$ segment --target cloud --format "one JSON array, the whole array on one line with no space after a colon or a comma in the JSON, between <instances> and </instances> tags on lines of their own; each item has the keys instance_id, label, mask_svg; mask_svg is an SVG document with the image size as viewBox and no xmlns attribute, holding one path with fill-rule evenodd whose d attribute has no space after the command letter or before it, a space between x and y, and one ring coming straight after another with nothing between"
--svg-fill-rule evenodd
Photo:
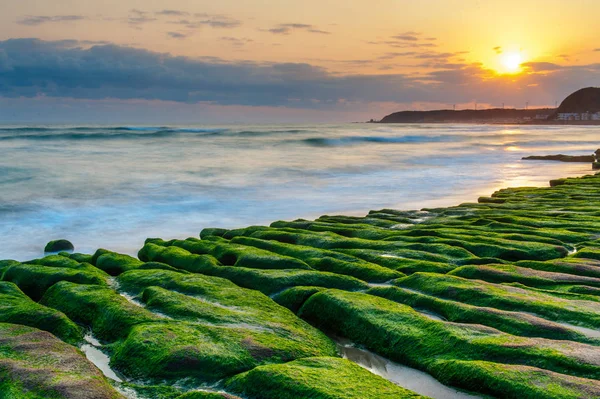
<instances>
[{"instance_id":1,"label":"cloud","mask_svg":"<svg viewBox=\"0 0 600 399\"><path fill-rule=\"evenodd\" d=\"M422 33L412 31L408 31L391 37L387 40L372 41L368 41L367 44L378 45L384 45L396 48L408 49L411 48L433 48L438 46L433 42L437 40L435 37L423 37Z\"/></svg>"},{"instance_id":2,"label":"cloud","mask_svg":"<svg viewBox=\"0 0 600 399\"><path fill-rule=\"evenodd\" d=\"M530 72L541 72L556 71L562 69L563 69L563 67L557 64L548 62L529 62L521 64L522 67L526 69Z\"/></svg>"},{"instance_id":3,"label":"cloud","mask_svg":"<svg viewBox=\"0 0 600 399\"><path fill-rule=\"evenodd\" d=\"M293 23L287 23L283 24L280 24L275 27L268 29L263 30L274 34L285 35L290 35L293 31L298 30L306 31L306 32L318 34L329 35L331 34L331 32L322 30L314 26L309 24Z\"/></svg>"},{"instance_id":4,"label":"cloud","mask_svg":"<svg viewBox=\"0 0 600 399\"><path fill-rule=\"evenodd\" d=\"M190 34L178 32L167 32L167 34L170 38L177 39L184 39L190 36L188 35Z\"/></svg>"},{"instance_id":5,"label":"cloud","mask_svg":"<svg viewBox=\"0 0 600 399\"><path fill-rule=\"evenodd\" d=\"M254 41L254 40L247 38L226 37L221 37L220 40L230 43L232 45L239 47L243 46Z\"/></svg>"},{"instance_id":6,"label":"cloud","mask_svg":"<svg viewBox=\"0 0 600 399\"><path fill-rule=\"evenodd\" d=\"M129 15L126 19L126 22L132 26L139 28L139 26L147 23L156 21L158 19L148 16L150 15L148 12L137 9L130 9Z\"/></svg>"},{"instance_id":7,"label":"cloud","mask_svg":"<svg viewBox=\"0 0 600 399\"><path fill-rule=\"evenodd\" d=\"M404 41L418 41L419 39L416 35L412 34L404 34L400 35L392 36L392 39Z\"/></svg>"},{"instance_id":8,"label":"cloud","mask_svg":"<svg viewBox=\"0 0 600 399\"><path fill-rule=\"evenodd\" d=\"M30 15L22 18L17 21L18 24L30 26L36 26L48 23L53 23L72 22L84 20L87 18L82 15L60 15L54 16Z\"/></svg>"},{"instance_id":9,"label":"cloud","mask_svg":"<svg viewBox=\"0 0 600 399\"><path fill-rule=\"evenodd\" d=\"M501 46L497 46L492 49L493 50L497 53L495 54L499 54L503 53L503 50Z\"/></svg>"},{"instance_id":10,"label":"cloud","mask_svg":"<svg viewBox=\"0 0 600 399\"><path fill-rule=\"evenodd\" d=\"M231 18L226 16L218 15L197 14L194 16L198 19L182 19L175 21L170 21L170 23L184 26L189 29L197 29L206 26L213 28L229 29L238 27L242 25L242 22L239 20Z\"/></svg>"},{"instance_id":11,"label":"cloud","mask_svg":"<svg viewBox=\"0 0 600 399\"><path fill-rule=\"evenodd\" d=\"M164 16L180 16L178 17L187 16L191 15L187 12L179 10L166 9L154 13L157 15Z\"/></svg>"},{"instance_id":12,"label":"cloud","mask_svg":"<svg viewBox=\"0 0 600 399\"><path fill-rule=\"evenodd\" d=\"M364 74L339 75L317 66L305 63L256 63L247 61L229 62L214 58L195 59L110 44L89 46L75 41L48 42L36 39L12 39L0 42L0 92L4 98L62 98L111 101L164 101L191 104L210 104L224 106L280 107L322 109L337 109L348 103L383 103L406 104L415 102L466 103L474 99L491 104L524 104L526 100L533 104L552 104L579 88L589 86L600 79L600 64L569 66L545 63L527 63L525 74L505 77L479 64L448 62L461 53L430 53L396 54L392 57L412 57L440 68L416 73Z\"/></svg>"}]
</instances>

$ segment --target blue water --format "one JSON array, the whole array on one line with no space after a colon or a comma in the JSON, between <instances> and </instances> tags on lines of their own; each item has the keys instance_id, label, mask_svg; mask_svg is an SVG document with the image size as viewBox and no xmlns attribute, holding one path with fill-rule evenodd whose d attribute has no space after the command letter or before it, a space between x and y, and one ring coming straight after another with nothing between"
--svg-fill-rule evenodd
<instances>
[{"instance_id":1,"label":"blue water","mask_svg":"<svg viewBox=\"0 0 600 399\"><path fill-rule=\"evenodd\" d=\"M600 146L599 127L527 127L480 125L392 125L346 124L342 125L258 126L0 126L0 258L23 260L41 256L45 243L51 239L66 238L74 243L78 251L90 252L101 246L135 255L146 237L159 236L165 238L196 236L203 227L236 227L268 223L280 219L313 218L323 214L343 213L361 215L372 209L390 207L406 209L451 205L473 200L505 186L546 185L549 179L590 173L590 165L519 161L522 156L560 153L590 154Z\"/></svg>"}]
</instances>

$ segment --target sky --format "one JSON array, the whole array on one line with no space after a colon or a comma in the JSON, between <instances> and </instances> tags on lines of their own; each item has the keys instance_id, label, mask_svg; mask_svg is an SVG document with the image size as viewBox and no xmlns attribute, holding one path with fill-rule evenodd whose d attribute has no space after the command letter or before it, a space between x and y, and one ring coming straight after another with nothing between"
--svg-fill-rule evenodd
<instances>
[{"instance_id":1,"label":"sky","mask_svg":"<svg viewBox=\"0 0 600 399\"><path fill-rule=\"evenodd\" d=\"M130 122L209 123L349 122L380 118L393 111L416 109L514 107L551 107L579 88L599 85L600 73L600 2L596 0L302 0L101 0L0 0L0 123L103 123Z\"/></svg>"}]
</instances>

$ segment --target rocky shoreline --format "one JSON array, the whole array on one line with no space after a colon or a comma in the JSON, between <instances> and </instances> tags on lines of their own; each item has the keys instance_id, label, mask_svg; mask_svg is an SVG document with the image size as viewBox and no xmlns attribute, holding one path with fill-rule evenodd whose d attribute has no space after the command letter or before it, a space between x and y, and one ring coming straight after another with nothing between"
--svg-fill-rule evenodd
<instances>
[{"instance_id":1,"label":"rocky shoreline","mask_svg":"<svg viewBox=\"0 0 600 399\"><path fill-rule=\"evenodd\" d=\"M378 210L363 217L331 216L229 230L216 228L204 229L198 238L179 240L148 239L136 258L101 249L92 254L62 252L27 262L0 260L0 391L19 398L140 398L173 399L222 398L404 398L437 397L418 386L408 390L343 358L332 336L386 360L430 375L463 397L534 398L600 398L600 174L585 177L553 180L550 188L510 188L459 206L416 211ZM101 354L92 359L90 347Z\"/></svg>"}]
</instances>

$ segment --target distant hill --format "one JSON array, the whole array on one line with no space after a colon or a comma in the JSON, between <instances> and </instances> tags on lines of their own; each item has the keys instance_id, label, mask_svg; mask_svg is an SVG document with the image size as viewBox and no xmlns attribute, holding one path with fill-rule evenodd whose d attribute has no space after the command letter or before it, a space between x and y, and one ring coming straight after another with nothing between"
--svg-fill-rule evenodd
<instances>
[{"instance_id":1,"label":"distant hill","mask_svg":"<svg viewBox=\"0 0 600 399\"><path fill-rule=\"evenodd\" d=\"M496 123L506 123L517 122L525 120L534 120L543 116L544 118L554 114L556 110L551 108L526 110L516 109L505 109L495 108L497 109L475 110L460 110L456 111L452 110L414 111L404 111L398 112L388 115L381 120L380 123Z\"/></svg>"},{"instance_id":2,"label":"distant hill","mask_svg":"<svg viewBox=\"0 0 600 399\"><path fill-rule=\"evenodd\" d=\"M556 111L555 116L559 113L587 113L585 112L593 113L600 112L600 88L594 87L587 87L579 90L573 93L566 98L565 98Z\"/></svg>"}]
</instances>

